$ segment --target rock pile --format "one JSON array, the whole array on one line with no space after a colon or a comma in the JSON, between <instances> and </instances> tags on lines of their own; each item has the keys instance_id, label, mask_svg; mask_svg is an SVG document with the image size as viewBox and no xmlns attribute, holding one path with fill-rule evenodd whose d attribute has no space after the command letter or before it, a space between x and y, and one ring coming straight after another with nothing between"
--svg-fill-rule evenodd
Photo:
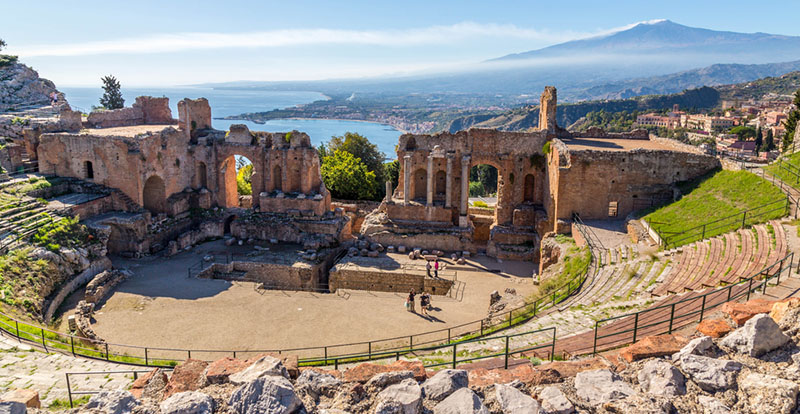
<instances>
[{"instance_id":1,"label":"rock pile","mask_svg":"<svg viewBox=\"0 0 800 414\"><path fill-rule=\"evenodd\" d=\"M50 94L57 91L54 83L46 79L40 78L37 72L24 64L16 63L5 67L0 68L0 109L12 108L17 109L25 107L50 104Z\"/></svg>"}]
</instances>

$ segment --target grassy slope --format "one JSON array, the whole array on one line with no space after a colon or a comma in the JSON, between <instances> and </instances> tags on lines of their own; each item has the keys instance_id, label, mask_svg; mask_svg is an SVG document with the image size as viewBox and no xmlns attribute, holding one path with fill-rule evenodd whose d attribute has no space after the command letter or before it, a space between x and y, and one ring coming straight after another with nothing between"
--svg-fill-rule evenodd
<instances>
[{"instance_id":1,"label":"grassy slope","mask_svg":"<svg viewBox=\"0 0 800 414\"><path fill-rule=\"evenodd\" d=\"M766 171L782 180L786 183L796 188L800 188L800 177L797 175L790 172L791 171L800 174L800 152L797 152L786 157L783 161L785 163L791 164L791 166L787 166L780 168L777 162L764 167Z\"/></svg>"},{"instance_id":2,"label":"grassy slope","mask_svg":"<svg viewBox=\"0 0 800 414\"><path fill-rule=\"evenodd\" d=\"M708 237L735 229L741 224L741 212L746 209L750 209L785 198L781 190L765 180L749 172L718 171L694 181L683 184L681 188L684 195L679 201L671 203L647 214L644 218L653 225L662 236L682 232L710 222L739 214L739 216L716 223L724 226L716 231L706 232L705 236ZM783 216L783 210L780 211L781 203L776 203L757 212L776 209L780 210L761 215L751 214L752 220L748 219L746 224L754 224ZM682 240L681 245L700 239L702 235L699 230L697 236Z\"/></svg>"}]
</instances>

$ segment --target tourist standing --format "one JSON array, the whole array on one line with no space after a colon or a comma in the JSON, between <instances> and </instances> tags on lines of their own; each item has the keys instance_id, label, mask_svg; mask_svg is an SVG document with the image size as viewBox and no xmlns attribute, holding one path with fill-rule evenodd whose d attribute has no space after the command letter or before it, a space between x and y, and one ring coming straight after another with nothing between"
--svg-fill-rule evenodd
<instances>
[{"instance_id":1,"label":"tourist standing","mask_svg":"<svg viewBox=\"0 0 800 414\"><path fill-rule=\"evenodd\" d=\"M415 312L415 293L413 289L412 289L409 294L408 298L407 299L407 309L411 312Z\"/></svg>"},{"instance_id":2,"label":"tourist standing","mask_svg":"<svg viewBox=\"0 0 800 414\"><path fill-rule=\"evenodd\" d=\"M422 312L423 314L427 316L428 314L428 309L430 305L430 297L428 293L426 292L421 293L420 301Z\"/></svg>"},{"instance_id":3,"label":"tourist standing","mask_svg":"<svg viewBox=\"0 0 800 414\"><path fill-rule=\"evenodd\" d=\"M438 278L439 264L438 259L436 259L434 263L434 272L435 278Z\"/></svg>"},{"instance_id":4,"label":"tourist standing","mask_svg":"<svg viewBox=\"0 0 800 414\"><path fill-rule=\"evenodd\" d=\"M431 266L430 261L426 261L426 269L427 277L431 278Z\"/></svg>"}]
</instances>

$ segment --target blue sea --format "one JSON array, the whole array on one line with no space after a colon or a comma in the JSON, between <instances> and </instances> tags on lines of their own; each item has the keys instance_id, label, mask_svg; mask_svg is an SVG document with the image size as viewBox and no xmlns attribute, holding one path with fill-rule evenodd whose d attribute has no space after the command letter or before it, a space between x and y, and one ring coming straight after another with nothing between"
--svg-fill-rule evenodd
<instances>
[{"instance_id":1,"label":"blue sea","mask_svg":"<svg viewBox=\"0 0 800 414\"><path fill-rule=\"evenodd\" d=\"M197 87L175 88L127 88L123 87L122 91L126 106L132 105L137 96L147 95L159 97L164 96L169 98L174 117L177 118L177 102L184 98L197 98L204 97L208 99L212 110L212 117L222 117L253 112L263 112L275 109L281 109L328 98L322 94L310 91L270 91L224 90ZM308 133L314 146L328 141L333 136L339 136L347 132L356 132L366 137L380 149L390 159L396 158L395 147L402 132L390 126L377 123L340 120L310 119L278 119L259 124L248 121L213 119L213 126L218 129L227 130L231 124L245 124L253 131L285 132L295 130ZM99 99L102 94L102 88L77 88L63 87L59 89L65 93L67 100L74 109L89 112L93 105L99 105Z\"/></svg>"}]
</instances>

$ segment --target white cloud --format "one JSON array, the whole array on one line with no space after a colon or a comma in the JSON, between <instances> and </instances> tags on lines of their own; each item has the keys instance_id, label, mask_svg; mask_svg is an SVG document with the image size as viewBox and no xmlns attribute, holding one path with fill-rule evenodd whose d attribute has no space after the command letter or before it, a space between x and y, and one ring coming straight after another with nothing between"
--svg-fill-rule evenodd
<instances>
[{"instance_id":1,"label":"white cloud","mask_svg":"<svg viewBox=\"0 0 800 414\"><path fill-rule=\"evenodd\" d=\"M205 32L162 34L113 40L76 43L19 46L9 52L25 57L60 56L83 56L87 55L161 53L195 50L230 48L273 48L290 46L343 44L356 45L389 46L397 47L442 44L453 44L479 38L520 39L551 43L594 35L599 33L557 32L517 27L509 24L481 24L468 22L445 26L432 26L423 28L399 30L378 30L300 29L261 31L242 33L223 33Z\"/></svg>"}]
</instances>

